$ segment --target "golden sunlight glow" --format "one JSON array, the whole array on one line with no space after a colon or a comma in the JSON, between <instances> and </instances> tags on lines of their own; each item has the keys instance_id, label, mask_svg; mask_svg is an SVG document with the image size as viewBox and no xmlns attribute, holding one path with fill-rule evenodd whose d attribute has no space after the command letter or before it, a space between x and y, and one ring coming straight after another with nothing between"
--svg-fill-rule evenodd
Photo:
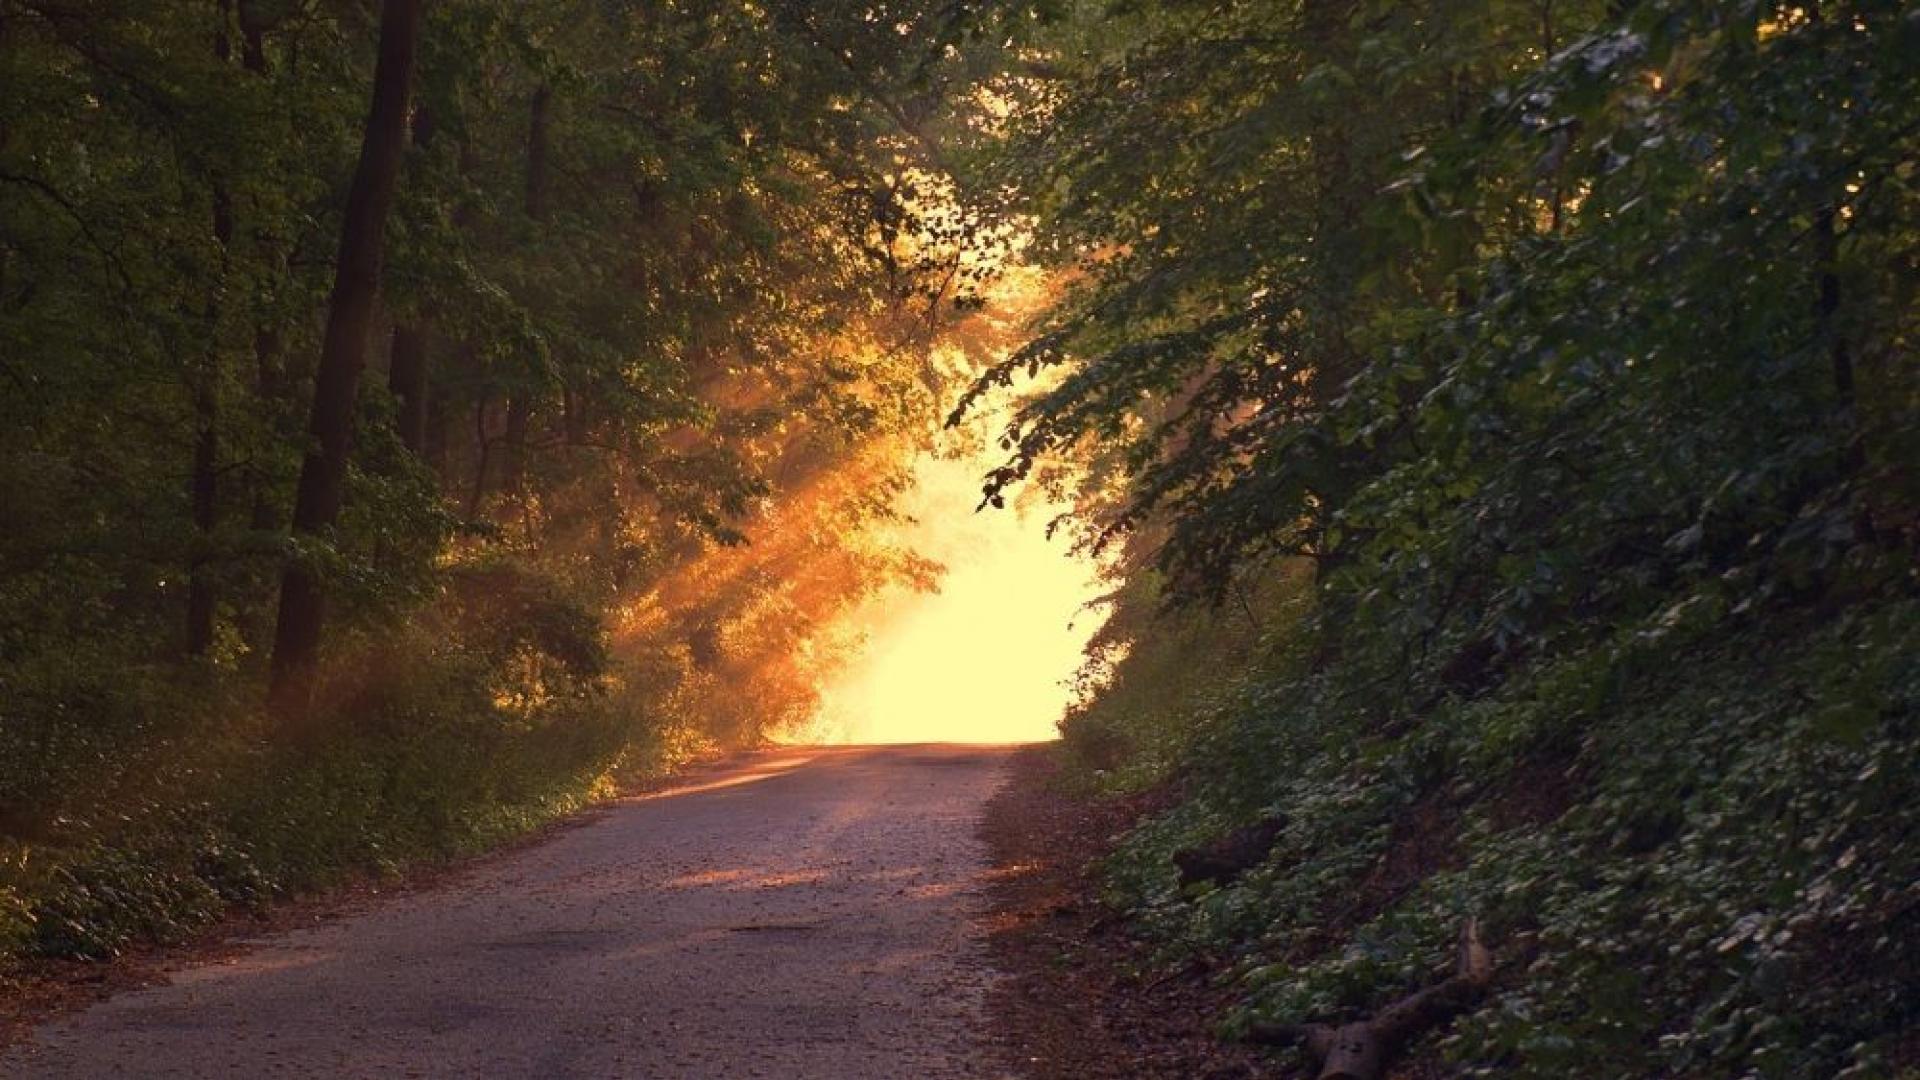
<instances>
[{"instance_id":1,"label":"golden sunlight glow","mask_svg":"<svg viewBox=\"0 0 1920 1080\"><path fill-rule=\"evenodd\" d=\"M1061 508L1029 495L1004 509L975 512L982 474L1000 459L991 449L957 459L923 458L916 467L916 485L905 506L916 522L906 530L909 542L948 568L935 594L892 589L849 616L867 629L868 645L825 690L810 740L832 743L968 742L1001 743L1051 740L1069 695L1065 683L1080 664L1083 649L1104 615L1085 606L1101 593L1092 560L1070 554L1065 538L1047 539L1046 524Z\"/></svg>"},{"instance_id":2,"label":"golden sunlight glow","mask_svg":"<svg viewBox=\"0 0 1920 1080\"><path fill-rule=\"evenodd\" d=\"M800 754L761 755L751 760L743 767L724 770L717 777L673 786L660 791L635 796L635 801L643 801L681 797L754 783L777 777L814 759L814 755Z\"/></svg>"}]
</instances>

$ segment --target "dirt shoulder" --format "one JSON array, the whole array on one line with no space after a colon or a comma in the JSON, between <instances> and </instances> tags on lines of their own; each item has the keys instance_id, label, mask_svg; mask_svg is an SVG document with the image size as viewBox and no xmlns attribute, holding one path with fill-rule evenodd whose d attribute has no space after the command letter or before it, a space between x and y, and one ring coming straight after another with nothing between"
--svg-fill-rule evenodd
<instances>
[{"instance_id":1,"label":"dirt shoulder","mask_svg":"<svg viewBox=\"0 0 1920 1080\"><path fill-rule=\"evenodd\" d=\"M1248 1048L1219 1043L1210 1033L1210 1023L1226 1002L1202 972L1152 973L1145 944L1131 937L1120 920L1100 903L1090 863L1109 852L1125 829L1163 803L1165 797L1091 798L1068 793L1061 787L1054 746L1023 749L1011 761L1009 782L989 804L981 831L996 865L991 877L989 943L997 966L1005 973L988 1004L1020 1075L1035 1080L1232 1080L1268 1075L1260 1057Z\"/></svg>"}]
</instances>

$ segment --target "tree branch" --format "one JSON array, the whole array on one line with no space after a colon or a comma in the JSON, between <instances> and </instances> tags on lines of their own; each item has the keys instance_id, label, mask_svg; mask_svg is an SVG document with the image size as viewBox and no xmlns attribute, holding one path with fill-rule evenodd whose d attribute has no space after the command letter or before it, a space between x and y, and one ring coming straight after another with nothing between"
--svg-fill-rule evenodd
<instances>
[{"instance_id":1,"label":"tree branch","mask_svg":"<svg viewBox=\"0 0 1920 1080\"><path fill-rule=\"evenodd\" d=\"M1415 1038L1469 1010L1484 996L1495 970L1490 954L1480 938L1477 920L1470 919L1463 925L1455 973L1437 984L1397 1000L1371 1018L1346 1024L1256 1024L1247 1034L1248 1041L1269 1045L1301 1045L1322 1064L1318 1080L1378 1080L1388 1061Z\"/></svg>"}]
</instances>

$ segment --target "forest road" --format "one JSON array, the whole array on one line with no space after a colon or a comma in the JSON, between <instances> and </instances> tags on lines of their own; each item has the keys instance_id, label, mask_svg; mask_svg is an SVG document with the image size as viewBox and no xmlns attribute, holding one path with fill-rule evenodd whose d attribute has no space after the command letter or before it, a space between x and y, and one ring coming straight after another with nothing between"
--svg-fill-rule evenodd
<instances>
[{"instance_id":1,"label":"forest road","mask_svg":"<svg viewBox=\"0 0 1920 1080\"><path fill-rule=\"evenodd\" d=\"M933 1080L1006 1076L984 1027L984 998L993 977L978 933L988 855L975 833L986 800L1004 780L1008 749L925 745L781 750L737 758L675 790L621 800L542 843L483 862L450 883L394 897L358 914L254 941L237 958L176 971L167 985L129 992L42 1027L29 1042L0 1057L0 1076L15 1078L227 1077L830 1078L841 1080Z\"/></svg>"}]
</instances>

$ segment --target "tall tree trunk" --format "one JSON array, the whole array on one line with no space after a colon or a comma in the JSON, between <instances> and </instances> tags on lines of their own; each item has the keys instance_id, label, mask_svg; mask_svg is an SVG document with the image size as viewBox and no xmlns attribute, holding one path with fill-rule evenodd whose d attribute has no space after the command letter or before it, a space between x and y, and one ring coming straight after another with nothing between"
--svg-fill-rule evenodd
<instances>
[{"instance_id":1,"label":"tall tree trunk","mask_svg":"<svg viewBox=\"0 0 1920 1080\"><path fill-rule=\"evenodd\" d=\"M276 327L259 323L254 330L255 393L267 419L268 430L277 438L280 434L280 402L284 390L279 369L280 333ZM237 0L236 8L240 39L241 67L254 76L263 78L269 73L264 38L271 21L261 16L256 0ZM247 481L251 491L250 528L257 532L270 532L279 528L270 475L263 468L248 469Z\"/></svg>"},{"instance_id":2,"label":"tall tree trunk","mask_svg":"<svg viewBox=\"0 0 1920 1080\"><path fill-rule=\"evenodd\" d=\"M502 437L501 472L501 487L510 497L520 496L525 480L525 451L532 410L530 393L521 390L508 399L504 431Z\"/></svg>"},{"instance_id":3,"label":"tall tree trunk","mask_svg":"<svg viewBox=\"0 0 1920 1080\"><path fill-rule=\"evenodd\" d=\"M264 44L264 34L269 22L259 14L255 0L238 0L238 18L241 35L241 48L242 66L250 72L263 75L268 70Z\"/></svg>"},{"instance_id":4,"label":"tall tree trunk","mask_svg":"<svg viewBox=\"0 0 1920 1080\"><path fill-rule=\"evenodd\" d=\"M427 331L419 322L396 321L393 329L389 367L388 387L397 403L396 430L403 445L417 456L423 452L427 413L427 384L428 374Z\"/></svg>"},{"instance_id":5,"label":"tall tree trunk","mask_svg":"<svg viewBox=\"0 0 1920 1080\"><path fill-rule=\"evenodd\" d=\"M586 396L569 386L563 389L563 427L568 445L579 446L586 444L590 423L590 418Z\"/></svg>"},{"instance_id":6,"label":"tall tree trunk","mask_svg":"<svg viewBox=\"0 0 1920 1080\"><path fill-rule=\"evenodd\" d=\"M440 480L444 491L448 476L448 461L450 416L446 392L444 386L435 386L430 382L427 389L421 452L424 461Z\"/></svg>"},{"instance_id":7,"label":"tall tree trunk","mask_svg":"<svg viewBox=\"0 0 1920 1080\"><path fill-rule=\"evenodd\" d=\"M542 84L535 92L530 105L527 148L527 164L524 207L528 218L537 225L545 221L548 215L550 183L549 152L549 117L552 93L550 86ZM525 481L527 436L534 406L534 393L531 387L518 389L508 399L501 465L502 487L510 498L519 498Z\"/></svg>"},{"instance_id":8,"label":"tall tree trunk","mask_svg":"<svg viewBox=\"0 0 1920 1080\"><path fill-rule=\"evenodd\" d=\"M205 312L208 336L199 370L194 374L191 392L196 426L189 485L189 498L194 529L193 549L189 558L186 651L191 656L204 656L210 651L214 638L217 596L213 579L211 551L218 513L219 403L219 291L217 283ZM226 179L216 171L211 180L211 230L224 268L233 233L232 198ZM224 0L219 6L221 24L214 37L214 54L223 65L230 61L232 51L228 23L231 5Z\"/></svg>"},{"instance_id":9,"label":"tall tree trunk","mask_svg":"<svg viewBox=\"0 0 1920 1080\"><path fill-rule=\"evenodd\" d=\"M189 562L189 575L186 650L189 655L204 656L213 645L217 595L213 578L211 549L218 511L218 398L214 383L213 363L209 363L197 376L193 391L197 429L194 444L189 491L195 538Z\"/></svg>"},{"instance_id":10,"label":"tall tree trunk","mask_svg":"<svg viewBox=\"0 0 1920 1080\"><path fill-rule=\"evenodd\" d=\"M392 333L388 378L388 387L398 406L396 430L404 446L417 456L422 452L426 417L426 404L429 374L428 333L424 322L412 318L396 320ZM434 130L431 116L425 107L415 109L412 125L412 142L417 149L425 150L430 145Z\"/></svg>"},{"instance_id":11,"label":"tall tree trunk","mask_svg":"<svg viewBox=\"0 0 1920 1080\"><path fill-rule=\"evenodd\" d=\"M269 326L261 326L255 330L253 350L255 361L255 393L267 412L267 427L277 437L282 426L280 419L280 406L284 391L280 358L281 340L278 330ZM257 532L270 532L279 529L279 516L275 506L270 472L256 469L253 476L253 493L250 527Z\"/></svg>"},{"instance_id":12,"label":"tall tree trunk","mask_svg":"<svg viewBox=\"0 0 1920 1080\"><path fill-rule=\"evenodd\" d=\"M480 350L473 338L461 339L438 367L429 371L426 390L429 411L423 449L424 456L438 478L443 493L450 495L457 489L453 448L453 428L457 411L453 385L458 379L476 383ZM457 146L457 169L461 177L470 178L478 168L471 138L462 137ZM474 226L477 215L472 199L462 199L453 210L452 223L456 231L463 234ZM475 490L484 495L484 463L481 458L482 446L475 449ZM467 518L475 516L474 497L468 500Z\"/></svg>"},{"instance_id":13,"label":"tall tree trunk","mask_svg":"<svg viewBox=\"0 0 1920 1080\"><path fill-rule=\"evenodd\" d=\"M466 506L466 518L470 520L478 519L483 504L491 461L492 442L488 430L488 416L489 398L484 388L474 406L475 466Z\"/></svg>"},{"instance_id":14,"label":"tall tree trunk","mask_svg":"<svg viewBox=\"0 0 1920 1080\"><path fill-rule=\"evenodd\" d=\"M1847 338L1838 324L1841 301L1841 284L1839 274L1839 246L1836 225L1837 212L1834 205L1828 204L1818 209L1815 220L1816 254L1818 269L1815 309L1820 334L1828 346L1830 368L1835 394L1842 408L1850 412L1855 407L1855 382L1852 358Z\"/></svg>"},{"instance_id":15,"label":"tall tree trunk","mask_svg":"<svg viewBox=\"0 0 1920 1080\"><path fill-rule=\"evenodd\" d=\"M1841 317L1843 299L1841 279L1837 205L1830 203L1817 209L1815 219L1816 295L1814 309L1817 331L1826 344L1831 379L1838 406L1836 423L1840 430L1836 433L1842 445L1840 463L1846 474L1857 475L1867 467L1867 447L1857 402L1856 379L1852 351ZM1873 532L1872 512L1864 502L1853 524L1856 538L1870 537Z\"/></svg>"},{"instance_id":16,"label":"tall tree trunk","mask_svg":"<svg viewBox=\"0 0 1920 1080\"><path fill-rule=\"evenodd\" d=\"M342 503L357 386L363 366L379 282L383 238L405 142L410 86L419 30L421 0L383 0L372 100L361 152L346 203L337 268L315 382L309 428L312 441L303 460L291 523L296 537L319 537L335 523ZM295 557L283 573L271 671L270 703L281 716L303 721L309 709L324 617L324 590L311 562Z\"/></svg>"},{"instance_id":17,"label":"tall tree trunk","mask_svg":"<svg viewBox=\"0 0 1920 1080\"><path fill-rule=\"evenodd\" d=\"M550 183L549 151L550 145L549 123L552 93L550 86L543 84L534 92L529 111L525 205L526 214L535 222L544 222L548 216Z\"/></svg>"}]
</instances>

